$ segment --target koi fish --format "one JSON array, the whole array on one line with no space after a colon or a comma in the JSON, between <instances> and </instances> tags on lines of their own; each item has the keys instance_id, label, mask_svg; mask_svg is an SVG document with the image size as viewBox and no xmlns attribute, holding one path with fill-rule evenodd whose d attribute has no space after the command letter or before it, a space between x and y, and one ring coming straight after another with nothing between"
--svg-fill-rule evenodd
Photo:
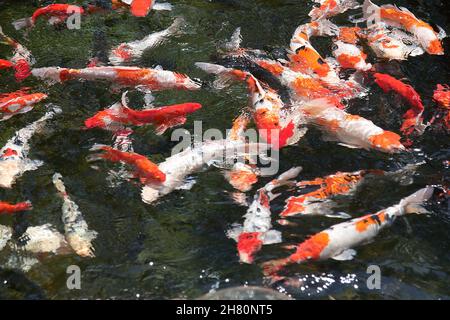
<instances>
[{"instance_id":1,"label":"koi fish","mask_svg":"<svg viewBox=\"0 0 450 320\"><path fill-rule=\"evenodd\" d=\"M337 195L347 195L353 192L357 186L361 184L367 174L385 174L381 170L361 170L354 172L338 172L332 175L327 176L323 178L319 178L309 181L301 181L297 183L297 187L302 188L314 186L320 187L318 189L299 196L291 196L286 200L286 204L283 210L280 214L281 217L287 217L299 215L322 215L335 218L340 218L347 219L352 217L347 214L340 212L334 214L332 210L333 203L330 199Z\"/></svg>"},{"instance_id":2,"label":"koi fish","mask_svg":"<svg viewBox=\"0 0 450 320\"><path fill-rule=\"evenodd\" d=\"M312 0L317 3L321 6L313 8L308 15L313 19L311 20L317 20L331 17L344 12L350 9L354 9L360 6L358 2L354 0Z\"/></svg>"},{"instance_id":3,"label":"koi fish","mask_svg":"<svg viewBox=\"0 0 450 320\"><path fill-rule=\"evenodd\" d=\"M194 112L200 109L202 106L197 103L186 103L143 110L133 110L127 106L126 97L126 93L125 91L121 102L116 103L108 109L99 112L95 115L84 122L87 129L96 128L96 127L115 131L119 129L123 129L124 124L125 125L143 126L141 125L151 124L155 126L155 131L158 135L163 134L168 128L183 124L187 121L186 115Z\"/></svg>"},{"instance_id":4,"label":"koi fish","mask_svg":"<svg viewBox=\"0 0 450 320\"><path fill-rule=\"evenodd\" d=\"M366 62L367 56L357 44L359 37L358 35L361 31L361 29L357 27L340 27L338 36L334 39L333 44L332 53L336 60L343 69L353 69L363 71L367 71L371 69L372 65Z\"/></svg>"},{"instance_id":5,"label":"koi fish","mask_svg":"<svg viewBox=\"0 0 450 320\"><path fill-rule=\"evenodd\" d=\"M97 237L97 232L89 229L88 225L79 209L78 205L72 200L66 191L65 185L64 185L61 174L55 173L53 176L53 182L60 196L63 200L62 213L62 220L64 225L65 237L71 247L79 256L86 257L95 257L92 241Z\"/></svg>"},{"instance_id":6,"label":"koi fish","mask_svg":"<svg viewBox=\"0 0 450 320\"><path fill-rule=\"evenodd\" d=\"M63 82L70 80L89 80L87 81L103 80L112 82L119 87L131 87L140 86L149 90L154 91L170 89L176 89L197 90L201 86L184 74L158 69L150 69L134 67L93 67L82 69L72 69L56 67L45 67L43 68L36 68L31 71L33 75L41 79L47 79L50 83Z\"/></svg>"},{"instance_id":7,"label":"koi fish","mask_svg":"<svg viewBox=\"0 0 450 320\"><path fill-rule=\"evenodd\" d=\"M414 37L398 29L389 29L382 24L374 24L363 31L361 34L366 39L368 44L377 57L392 60L405 60L410 56L417 56L423 54L424 50L416 43L417 41Z\"/></svg>"},{"instance_id":8,"label":"koi fish","mask_svg":"<svg viewBox=\"0 0 450 320\"><path fill-rule=\"evenodd\" d=\"M32 206L31 202L28 201L15 204L13 204L5 202L0 201L0 215L5 214L12 214L18 212L32 210Z\"/></svg>"},{"instance_id":9,"label":"koi fish","mask_svg":"<svg viewBox=\"0 0 450 320\"><path fill-rule=\"evenodd\" d=\"M444 85L438 84L436 89L434 92L433 96L433 100L436 101L441 108L443 113L442 119L444 124L447 129L450 129L450 88L448 85Z\"/></svg>"},{"instance_id":10,"label":"koi fish","mask_svg":"<svg viewBox=\"0 0 450 320\"><path fill-rule=\"evenodd\" d=\"M43 17L47 17L49 24L53 25L61 23L67 20L67 18L76 13L81 14L85 14L86 11L82 7L74 5L68 4L51 4L44 7L39 8L33 13L31 17L21 19L17 20L12 23L15 29L18 30L25 28L29 28L34 26L39 18Z\"/></svg>"},{"instance_id":11,"label":"koi fish","mask_svg":"<svg viewBox=\"0 0 450 320\"><path fill-rule=\"evenodd\" d=\"M402 29L412 34L418 41L422 47L427 53L435 55L443 55L444 51L440 39L446 36L442 28L440 28L440 34L436 33L429 24L419 19L407 9L403 7L399 8L393 5L388 5L378 6L374 4L369 0L365 0L363 6L364 19L373 19L375 15L376 18L390 26Z\"/></svg>"},{"instance_id":12,"label":"koi fish","mask_svg":"<svg viewBox=\"0 0 450 320\"><path fill-rule=\"evenodd\" d=\"M3 39L3 42L12 47L14 50L12 58L9 59L9 61L12 65L12 67L15 71L15 77L18 82L20 82L27 78L31 73L31 65L35 64L35 60L30 51L22 45L13 39L7 36L3 31L0 26L0 38Z\"/></svg>"},{"instance_id":13,"label":"koi fish","mask_svg":"<svg viewBox=\"0 0 450 320\"><path fill-rule=\"evenodd\" d=\"M244 216L245 220L243 225L233 225L233 228L227 232L227 236L237 242L237 248L241 263L253 263L255 254L259 251L264 244L273 244L282 242L281 232L272 229L270 202L280 194L273 194L272 191L277 188L284 185L291 185L295 183L291 179L295 179L303 168L299 167L295 167L285 172L262 188L257 191L252 202Z\"/></svg>"},{"instance_id":14,"label":"koi fish","mask_svg":"<svg viewBox=\"0 0 450 320\"><path fill-rule=\"evenodd\" d=\"M142 198L143 202L150 204L154 202L159 198L168 194L177 189L183 188L186 183L185 178L189 175L201 170L205 165L209 165L213 163L217 163L221 164L238 159L253 157L267 153L269 146L261 143L245 143L238 141L218 140L207 141L201 144L190 147L179 153L173 155L158 165L159 170L165 174L166 180L161 183L153 183L145 185L142 190Z\"/></svg>"},{"instance_id":15,"label":"koi fish","mask_svg":"<svg viewBox=\"0 0 450 320\"><path fill-rule=\"evenodd\" d=\"M111 64L116 65L121 65L129 62L141 57L144 51L149 49L154 48L162 44L166 39L180 31L180 29L184 23L184 18L176 18L170 27L162 31L156 32L149 35L142 39L126 43L122 43L118 46L110 51L109 56L109 60Z\"/></svg>"},{"instance_id":16,"label":"koi fish","mask_svg":"<svg viewBox=\"0 0 450 320\"><path fill-rule=\"evenodd\" d=\"M220 81L225 82L230 79L246 82L249 90L253 109L253 115L260 134L272 147L278 149L285 146L297 143L306 132L301 126L305 123L302 113L297 110L293 107L286 107L281 99L275 91L266 85L262 85L254 76L247 72L208 63L197 62L195 65L206 72L218 75Z\"/></svg>"},{"instance_id":17,"label":"koi fish","mask_svg":"<svg viewBox=\"0 0 450 320\"><path fill-rule=\"evenodd\" d=\"M393 91L400 95L405 100L406 100L411 107L403 116L404 120L400 130L406 137L415 131L422 133L426 127L423 123L423 118L424 106L420 96L413 87L402 82L387 74L378 73L374 73L375 82L377 83L384 92L388 92Z\"/></svg>"},{"instance_id":18,"label":"koi fish","mask_svg":"<svg viewBox=\"0 0 450 320\"><path fill-rule=\"evenodd\" d=\"M288 66L294 71L303 73L313 75L321 79L327 83L333 84L338 83L341 81L336 71L316 50L310 43L310 36L324 36L322 35L335 36L338 32L338 28L328 20L320 20L301 25L295 30L290 42L290 50L293 52L288 55L290 62Z\"/></svg>"},{"instance_id":19,"label":"koi fish","mask_svg":"<svg viewBox=\"0 0 450 320\"><path fill-rule=\"evenodd\" d=\"M146 157L142 155L132 152L125 152L117 150L109 146L96 144L91 149L91 151L99 151L99 153L88 158L89 161L93 161L103 159L113 162L120 162L125 163L129 165L134 168L135 172L135 177L139 179L142 184L158 183L162 183L166 181L166 174L157 167L159 166L152 162Z\"/></svg>"},{"instance_id":20,"label":"koi fish","mask_svg":"<svg viewBox=\"0 0 450 320\"><path fill-rule=\"evenodd\" d=\"M169 3L157 3L153 0L113 0L112 5L113 9L116 9L127 6L130 6L130 10L133 15L137 17L146 17L150 10L165 10L169 11L172 10L172 5Z\"/></svg>"},{"instance_id":21,"label":"koi fish","mask_svg":"<svg viewBox=\"0 0 450 320\"><path fill-rule=\"evenodd\" d=\"M5 69L13 68L14 66L14 64L8 60L2 59L0 59L0 70Z\"/></svg>"},{"instance_id":22,"label":"koi fish","mask_svg":"<svg viewBox=\"0 0 450 320\"><path fill-rule=\"evenodd\" d=\"M308 121L317 126L325 134L324 139L332 141L339 141L341 145L351 148L362 148L368 150L372 149L387 153L396 153L405 150L405 147L401 144L399 135L393 132L384 130L377 126L371 121L359 116L350 114L337 108L325 99L318 99L302 105L302 109L305 114Z\"/></svg>"},{"instance_id":23,"label":"koi fish","mask_svg":"<svg viewBox=\"0 0 450 320\"><path fill-rule=\"evenodd\" d=\"M14 136L6 144L0 151L0 187L5 188L11 188L15 182L24 172L34 170L40 167L44 163L41 161L28 159L30 148L29 142L33 135L43 129L47 121L53 118L57 114L62 112L60 108L54 105L45 115L38 120L16 132Z\"/></svg>"},{"instance_id":24,"label":"koi fish","mask_svg":"<svg viewBox=\"0 0 450 320\"><path fill-rule=\"evenodd\" d=\"M14 116L14 115L26 113L33 109L34 104L38 103L48 97L45 93L28 93L29 88L23 88L19 90L11 93L0 94L0 121L4 121Z\"/></svg>"},{"instance_id":25,"label":"koi fish","mask_svg":"<svg viewBox=\"0 0 450 320\"><path fill-rule=\"evenodd\" d=\"M381 230L392 225L397 217L412 213L425 213L426 211L421 205L432 196L434 187L428 187L418 191L402 200L397 204L374 214L370 214L341 223L333 226L312 236L308 239L296 246L296 252L288 257L283 259L270 261L263 264L264 274L268 276L275 275L279 271L288 265L296 263L304 263L310 261L314 261L325 260L330 258L341 261L344 260L350 260L355 256L356 252L353 248L368 242L376 237Z\"/></svg>"},{"instance_id":26,"label":"koi fish","mask_svg":"<svg viewBox=\"0 0 450 320\"><path fill-rule=\"evenodd\" d=\"M241 162L236 162L230 170L226 170L224 174L225 178L233 187L241 192L246 192L250 190L253 184L254 184L258 181L258 177L260 174L259 170L253 165ZM228 132L227 137L228 140L245 142L245 130L247 126L250 121L250 116L248 112L244 111L234 120L233 125L230 131Z\"/></svg>"}]
</instances>

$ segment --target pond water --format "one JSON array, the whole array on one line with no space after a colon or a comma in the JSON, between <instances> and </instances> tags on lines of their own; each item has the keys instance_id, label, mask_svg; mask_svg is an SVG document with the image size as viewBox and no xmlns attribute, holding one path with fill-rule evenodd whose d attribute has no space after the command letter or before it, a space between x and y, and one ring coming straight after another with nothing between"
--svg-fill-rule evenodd
<instances>
[{"instance_id":1,"label":"pond water","mask_svg":"<svg viewBox=\"0 0 450 320\"><path fill-rule=\"evenodd\" d=\"M64 111L51 124L46 132L32 138L30 159L41 159L46 163L38 170L25 173L12 190L0 190L0 199L13 202L30 199L35 209L29 213L0 217L0 224L14 226L17 233L29 226L51 223L62 231L61 204L50 178L56 170L63 175L70 194L79 206L91 228L100 233L95 241L96 257L91 259L71 255L39 257L40 262L25 273L4 264L14 253L19 262L26 257L6 249L0 253L0 298L100 299L173 299L196 298L215 290L244 285L265 286L260 264L270 259L283 257L290 253L282 246L300 242L308 236L341 221L335 219L318 217L296 220L296 226L274 226L283 233L284 243L264 247L253 265L240 264L236 251L236 244L225 235L231 224L242 221L246 208L234 204L226 191L232 191L219 169L206 170L193 176L196 182L192 189L176 191L161 199L154 206L142 203L138 184L124 182L112 187L107 181L108 171L118 165L100 162L98 171L85 160L93 143L111 144L111 133L99 130L81 130L85 119L119 100L121 95L100 82L69 82L52 86L31 77L21 84L15 83L11 74L1 73L0 92L10 92L26 86L49 93L48 101L61 106ZM30 32L15 31L10 22L30 15L39 6L49 1L0 1L0 24L6 33L25 45L37 60L36 67L53 66L84 67L92 56L100 55L113 45L141 38L146 34L164 29L178 16L183 16L187 23L185 33L169 40L160 47L146 52L138 64L143 67L160 66L187 74L194 78L207 78L193 63L197 61L211 61L216 51L217 42L229 38L236 27L241 27L245 47L272 50L287 46L292 33L298 25L308 22L312 1L290 0L255 1L235 0L169 0L175 6L173 11L152 12L145 18L136 18L127 13L113 12L84 16L79 30L50 27L42 20ZM371 243L358 248L355 260L340 262L332 260L289 267L287 274L293 279L304 279L303 285L277 284L272 287L297 299L367 299L448 299L450 295L450 218L448 205L434 205L429 215L414 215L399 219L392 227L385 230ZM395 155L346 148L321 139L318 131L311 129L297 145L283 149L280 156L280 172L299 165L304 168L300 178L310 179L341 171L368 169L396 170L410 163L425 161L407 186L377 178L340 203L338 210L347 212L355 217L380 210L396 203L403 197L424 186L448 183L448 169L442 162L450 159L449 135L435 130L427 130L423 136L416 139L411 152ZM246 87L238 84L222 90L203 89L195 92L167 91L154 93L157 106L192 101L202 103L203 109L189 116L185 128L192 131L194 120L202 120L204 128L227 129L247 102ZM384 63L397 78L406 78L421 95L427 108L434 109L431 97L437 83L449 83L450 69L449 58L450 42L445 39L445 56L422 55L405 61ZM385 129L398 132L406 105L394 95L383 94L374 84L368 97L350 102L349 111L367 117ZM155 135L151 127L141 127L133 133L134 150L158 162L168 157L175 143L170 141L170 130L162 136ZM422 19L450 31L448 2L436 0L395 0L396 5L407 7ZM4 145L14 132L40 117L45 111L41 104L31 112L0 123L0 146ZM366 285L368 265L379 265L382 272L381 290L369 290ZM70 265L78 265L82 273L81 290L68 290L66 269ZM324 56L330 55L330 42L325 38L313 42ZM11 48L0 44L0 58L9 57ZM347 13L332 19L339 24L348 24ZM283 202L275 201L274 210L279 210ZM269 181L269 176L258 183L261 187Z\"/></svg>"}]
</instances>

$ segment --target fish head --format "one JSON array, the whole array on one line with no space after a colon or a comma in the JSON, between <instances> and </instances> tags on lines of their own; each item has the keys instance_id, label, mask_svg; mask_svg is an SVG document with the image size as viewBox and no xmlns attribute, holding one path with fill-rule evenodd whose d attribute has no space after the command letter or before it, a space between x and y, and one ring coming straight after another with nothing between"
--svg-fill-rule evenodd
<instances>
[{"instance_id":1,"label":"fish head","mask_svg":"<svg viewBox=\"0 0 450 320\"><path fill-rule=\"evenodd\" d=\"M239 235L237 247L240 260L243 263L251 264L254 260L254 256L261 248L264 242L260 238L261 232L244 232Z\"/></svg>"},{"instance_id":2,"label":"fish head","mask_svg":"<svg viewBox=\"0 0 450 320\"><path fill-rule=\"evenodd\" d=\"M159 191L156 187L148 185L146 185L142 190L141 195L143 202L148 203L146 204L151 204L157 200L160 196L160 192Z\"/></svg>"},{"instance_id":3,"label":"fish head","mask_svg":"<svg viewBox=\"0 0 450 320\"><path fill-rule=\"evenodd\" d=\"M390 153L397 153L405 150L405 148L400 141L401 137L397 134L393 132L389 131L384 131L380 134L376 135L370 137L369 140L373 148L380 151Z\"/></svg>"}]
</instances>

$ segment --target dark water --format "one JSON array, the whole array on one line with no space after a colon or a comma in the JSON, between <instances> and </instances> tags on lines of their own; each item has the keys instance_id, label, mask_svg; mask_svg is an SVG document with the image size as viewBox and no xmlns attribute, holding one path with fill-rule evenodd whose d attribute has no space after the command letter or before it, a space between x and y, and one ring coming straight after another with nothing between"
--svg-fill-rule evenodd
<instances>
[{"instance_id":1,"label":"dark water","mask_svg":"<svg viewBox=\"0 0 450 320\"><path fill-rule=\"evenodd\" d=\"M45 257L27 273L0 267L0 298L145 298L154 299L195 298L215 289L243 285L263 285L260 262L289 254L281 245L265 246L252 266L238 263L234 241L226 239L225 232L233 222L241 222L246 209L233 204L224 191L231 191L219 170L210 170L194 175L197 182L191 191L175 191L152 207L141 202L139 186L127 183L111 188L106 181L108 170L117 167L109 163L100 164L101 171L92 169L85 159L94 143L111 144L111 135L105 132L80 130L84 120L120 99L120 93L113 93L103 84L74 82L50 87L30 77L22 84L50 94L48 101L60 105L64 111L50 126L51 130L33 138L30 158L46 161L39 170L26 173L12 190L0 190L0 199L11 201L32 200L35 209L28 214L0 218L0 223L19 229L51 222L62 231L60 203L50 179L55 170L62 173L73 198L79 205L90 227L100 233L95 242L96 258L86 259L75 256ZM168 26L175 16L182 15L188 23L186 34L172 39L156 50L146 52L139 66L152 67L158 65L200 78L205 76L192 65L197 61L210 61L216 50L217 41L228 38L236 27L241 26L245 46L269 50L287 46L292 33L298 25L307 22L312 1L279 0L275 1L216 0L170 1L176 8L171 12L152 12L148 17L141 19L118 13L99 14L83 17L81 30L56 29L41 22L27 34L13 30L10 21L31 15L40 1L16 1L0 1L0 23L4 30L31 50L37 60L37 67L50 66L83 67L90 58L121 42L137 39ZM326 274L337 281L319 292L312 283L305 291L291 286L274 287L299 299L317 298L358 299L366 298L389 299L448 299L450 295L450 218L448 207L436 205L429 216L411 216L398 220L394 226L382 232L374 242L359 248L356 259L345 262L328 261L295 266L287 273L295 278ZM340 204L339 210L348 212L355 216L377 211L398 202L400 198L428 184L441 184L448 172L441 162L450 159L449 136L431 129L416 141L413 152L395 156L349 149L321 140L318 132L311 130L299 144L284 149L281 154L281 171L299 165L305 167L301 177L307 179L336 172L373 168L393 170L421 160L427 161L414 176L413 183L405 186L389 181L374 181ZM155 94L158 106L195 100L205 107L190 117L185 127L192 130L193 120L202 120L204 128L226 129L247 101L246 89L241 84L222 91L207 89L196 92L163 92ZM447 54L443 56L420 56L405 62L386 64L393 75L409 80L422 96L431 115L434 107L430 97L437 83L449 83L450 66ZM398 132L406 105L393 95L386 95L373 85L369 98L351 102L349 110L367 117L383 128ZM157 137L150 127L137 129L133 136L135 150L158 162L171 154L170 132ZM429 0L425 1L401 0L394 3L407 7L424 20L441 26L450 33L449 8L447 1ZM328 218L299 219L296 227L275 226L283 233L285 243L293 244L339 221ZM44 113L42 105L31 112L0 124L0 145L4 144L15 132ZM368 290L365 285L367 267L372 264L380 265L382 272L382 290ZM82 290L68 290L66 286L66 267L73 264L80 266L82 273ZM1 92L9 92L20 88L9 74L0 77ZM324 55L329 55L330 42L324 39L313 42ZM10 56L9 47L1 45L0 57ZM12 252L6 250L0 253L0 261L4 262ZM333 19L336 23L346 24L346 14ZM449 40L444 41L446 52L450 52ZM340 277L356 280L341 283Z\"/></svg>"}]
</instances>

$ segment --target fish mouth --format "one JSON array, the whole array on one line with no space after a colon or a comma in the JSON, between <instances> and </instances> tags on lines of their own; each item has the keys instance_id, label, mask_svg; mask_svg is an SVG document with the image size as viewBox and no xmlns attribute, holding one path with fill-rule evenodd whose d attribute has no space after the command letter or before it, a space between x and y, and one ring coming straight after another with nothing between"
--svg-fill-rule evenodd
<instances>
[{"instance_id":1,"label":"fish mouth","mask_svg":"<svg viewBox=\"0 0 450 320\"><path fill-rule=\"evenodd\" d=\"M244 252L239 252L239 256L240 260L241 263L250 264L252 264L254 260L253 256L251 254Z\"/></svg>"}]
</instances>

